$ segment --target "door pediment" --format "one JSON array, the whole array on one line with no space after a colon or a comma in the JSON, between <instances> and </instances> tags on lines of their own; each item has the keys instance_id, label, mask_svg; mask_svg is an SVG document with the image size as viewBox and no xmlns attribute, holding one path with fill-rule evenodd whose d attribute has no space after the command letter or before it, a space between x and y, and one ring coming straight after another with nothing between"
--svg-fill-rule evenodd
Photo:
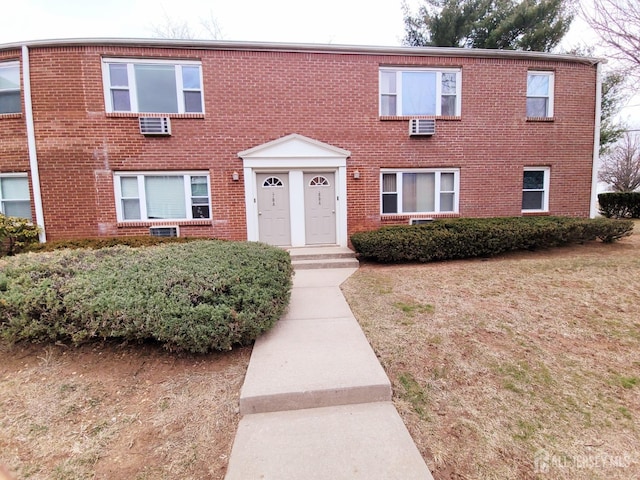
<instances>
[{"instance_id":1,"label":"door pediment","mask_svg":"<svg viewBox=\"0 0 640 480\"><path fill-rule=\"evenodd\" d=\"M268 160L275 160L286 163L296 161L298 165L307 165L311 162L317 162L318 166L346 166L346 158L352 154L348 151L298 134L291 134L238 153L239 157L243 159L245 167L255 167L274 164Z\"/></svg>"}]
</instances>

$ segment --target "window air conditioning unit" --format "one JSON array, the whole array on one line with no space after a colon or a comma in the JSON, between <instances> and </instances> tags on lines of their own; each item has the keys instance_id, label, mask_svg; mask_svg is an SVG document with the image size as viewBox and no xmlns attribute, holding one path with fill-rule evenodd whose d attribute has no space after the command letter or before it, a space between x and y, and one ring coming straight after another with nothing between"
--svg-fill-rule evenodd
<instances>
[{"instance_id":1,"label":"window air conditioning unit","mask_svg":"<svg viewBox=\"0 0 640 480\"><path fill-rule=\"evenodd\" d=\"M409 136L430 136L435 134L435 119L410 119L409 124Z\"/></svg>"},{"instance_id":2,"label":"window air conditioning unit","mask_svg":"<svg viewBox=\"0 0 640 480\"><path fill-rule=\"evenodd\" d=\"M142 135L146 135L171 136L171 125L169 117L139 117L139 122L140 132Z\"/></svg>"},{"instance_id":3,"label":"window air conditioning unit","mask_svg":"<svg viewBox=\"0 0 640 480\"><path fill-rule=\"evenodd\" d=\"M408 221L410 225L414 225L425 224L433 222L435 220L432 218L412 218Z\"/></svg>"},{"instance_id":4,"label":"window air conditioning unit","mask_svg":"<svg viewBox=\"0 0 640 480\"><path fill-rule=\"evenodd\" d=\"M150 235L156 237L179 237L179 226L163 226L161 227L150 227Z\"/></svg>"}]
</instances>

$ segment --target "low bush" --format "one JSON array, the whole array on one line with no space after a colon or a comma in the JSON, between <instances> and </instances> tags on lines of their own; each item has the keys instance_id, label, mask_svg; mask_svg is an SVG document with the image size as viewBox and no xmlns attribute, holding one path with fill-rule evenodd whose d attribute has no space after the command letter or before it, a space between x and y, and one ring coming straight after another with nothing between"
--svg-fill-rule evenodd
<instances>
[{"instance_id":1,"label":"low bush","mask_svg":"<svg viewBox=\"0 0 640 480\"><path fill-rule=\"evenodd\" d=\"M247 344L272 327L285 310L289 300L292 270L289 254L283 250L263 244L215 241L196 241L184 244L172 244L143 248L121 246L96 250L79 249L42 253L30 253L4 259L0 276L0 338L10 342L25 341L43 342L66 341L79 344L95 339L115 339L127 341L157 340L170 350L202 353L212 350L229 350L235 344Z\"/></svg>"},{"instance_id":2,"label":"low bush","mask_svg":"<svg viewBox=\"0 0 640 480\"><path fill-rule=\"evenodd\" d=\"M23 218L13 217L0 214L0 256L13 255L22 251L33 244L37 244L39 237L39 228L30 221Z\"/></svg>"},{"instance_id":3,"label":"low bush","mask_svg":"<svg viewBox=\"0 0 640 480\"><path fill-rule=\"evenodd\" d=\"M201 238L189 237L157 237L148 235L142 236L121 236L107 237L85 238L51 241L44 243L37 243L29 245L23 250L33 252L45 252L63 249L99 249L111 247L119 245L125 245L131 247L142 247L170 243L184 243L194 241L202 240Z\"/></svg>"},{"instance_id":4,"label":"low bush","mask_svg":"<svg viewBox=\"0 0 640 480\"><path fill-rule=\"evenodd\" d=\"M386 263L401 262L421 262L478 257L488 257L514 250L545 248L600 239L604 242L611 242L631 234L633 222L629 220L597 219L584 219L564 217L510 217L477 219L467 218L439 220L427 224L384 227L375 231L361 232L351 235L351 243L362 258Z\"/></svg>"},{"instance_id":5,"label":"low bush","mask_svg":"<svg viewBox=\"0 0 640 480\"><path fill-rule=\"evenodd\" d=\"M608 218L640 218L640 192L613 192L611 193L602 193L598 195L601 214Z\"/></svg>"}]
</instances>

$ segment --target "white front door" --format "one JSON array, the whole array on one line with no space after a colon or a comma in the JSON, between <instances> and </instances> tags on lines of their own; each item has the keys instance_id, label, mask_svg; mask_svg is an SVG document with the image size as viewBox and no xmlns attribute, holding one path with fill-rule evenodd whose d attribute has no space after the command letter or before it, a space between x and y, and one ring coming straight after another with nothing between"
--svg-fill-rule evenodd
<instances>
[{"instance_id":1,"label":"white front door","mask_svg":"<svg viewBox=\"0 0 640 480\"><path fill-rule=\"evenodd\" d=\"M257 196L259 239L262 242L272 245L283 246L291 244L290 225L290 211L288 178L288 174L284 173L271 174L267 173L259 173L255 176L258 189Z\"/></svg>"},{"instance_id":2,"label":"white front door","mask_svg":"<svg viewBox=\"0 0 640 480\"><path fill-rule=\"evenodd\" d=\"M334 179L335 177L334 173L304 173L305 221L305 232L306 244L310 245L325 244L336 244L336 200Z\"/></svg>"}]
</instances>

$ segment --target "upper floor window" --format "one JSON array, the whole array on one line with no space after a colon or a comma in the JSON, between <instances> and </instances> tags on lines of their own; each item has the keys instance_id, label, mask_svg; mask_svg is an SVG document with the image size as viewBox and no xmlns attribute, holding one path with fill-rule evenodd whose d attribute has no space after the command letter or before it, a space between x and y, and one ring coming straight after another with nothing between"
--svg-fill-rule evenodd
<instances>
[{"instance_id":1,"label":"upper floor window","mask_svg":"<svg viewBox=\"0 0 640 480\"><path fill-rule=\"evenodd\" d=\"M0 212L5 215L10 216L24 218L32 220L31 207L28 178L25 174L5 174L0 177Z\"/></svg>"},{"instance_id":2,"label":"upper floor window","mask_svg":"<svg viewBox=\"0 0 640 480\"><path fill-rule=\"evenodd\" d=\"M391 171L382 170L381 175L381 214L389 214L458 212L459 170L455 169L437 170L413 170Z\"/></svg>"},{"instance_id":3,"label":"upper floor window","mask_svg":"<svg viewBox=\"0 0 640 480\"><path fill-rule=\"evenodd\" d=\"M103 59L103 72L105 97L106 112L164 113L204 113L201 64L195 61L182 61L178 62L154 60Z\"/></svg>"},{"instance_id":4,"label":"upper floor window","mask_svg":"<svg viewBox=\"0 0 640 480\"><path fill-rule=\"evenodd\" d=\"M178 220L211 219L209 180L209 174L202 172L185 173L161 172L131 173L122 172L115 175L116 210L118 221L143 220L162 220L173 219Z\"/></svg>"},{"instance_id":5,"label":"upper floor window","mask_svg":"<svg viewBox=\"0 0 640 480\"><path fill-rule=\"evenodd\" d=\"M452 116L460 115L461 107L461 71L457 69L443 69L439 70L425 69L411 69L381 68L380 73L380 116L404 116L419 115Z\"/></svg>"},{"instance_id":6,"label":"upper floor window","mask_svg":"<svg viewBox=\"0 0 640 480\"><path fill-rule=\"evenodd\" d=\"M544 212L548 211L549 191L549 185L550 169L547 167L528 167L524 168L523 181L522 210L532 212L530 211Z\"/></svg>"},{"instance_id":7,"label":"upper floor window","mask_svg":"<svg viewBox=\"0 0 640 480\"><path fill-rule=\"evenodd\" d=\"M527 78L527 117L546 118L553 117L554 77L554 72L547 72L529 71Z\"/></svg>"},{"instance_id":8,"label":"upper floor window","mask_svg":"<svg viewBox=\"0 0 640 480\"><path fill-rule=\"evenodd\" d=\"M21 112L20 94L20 83L19 62L5 62L0 64L0 114L19 113Z\"/></svg>"}]
</instances>

